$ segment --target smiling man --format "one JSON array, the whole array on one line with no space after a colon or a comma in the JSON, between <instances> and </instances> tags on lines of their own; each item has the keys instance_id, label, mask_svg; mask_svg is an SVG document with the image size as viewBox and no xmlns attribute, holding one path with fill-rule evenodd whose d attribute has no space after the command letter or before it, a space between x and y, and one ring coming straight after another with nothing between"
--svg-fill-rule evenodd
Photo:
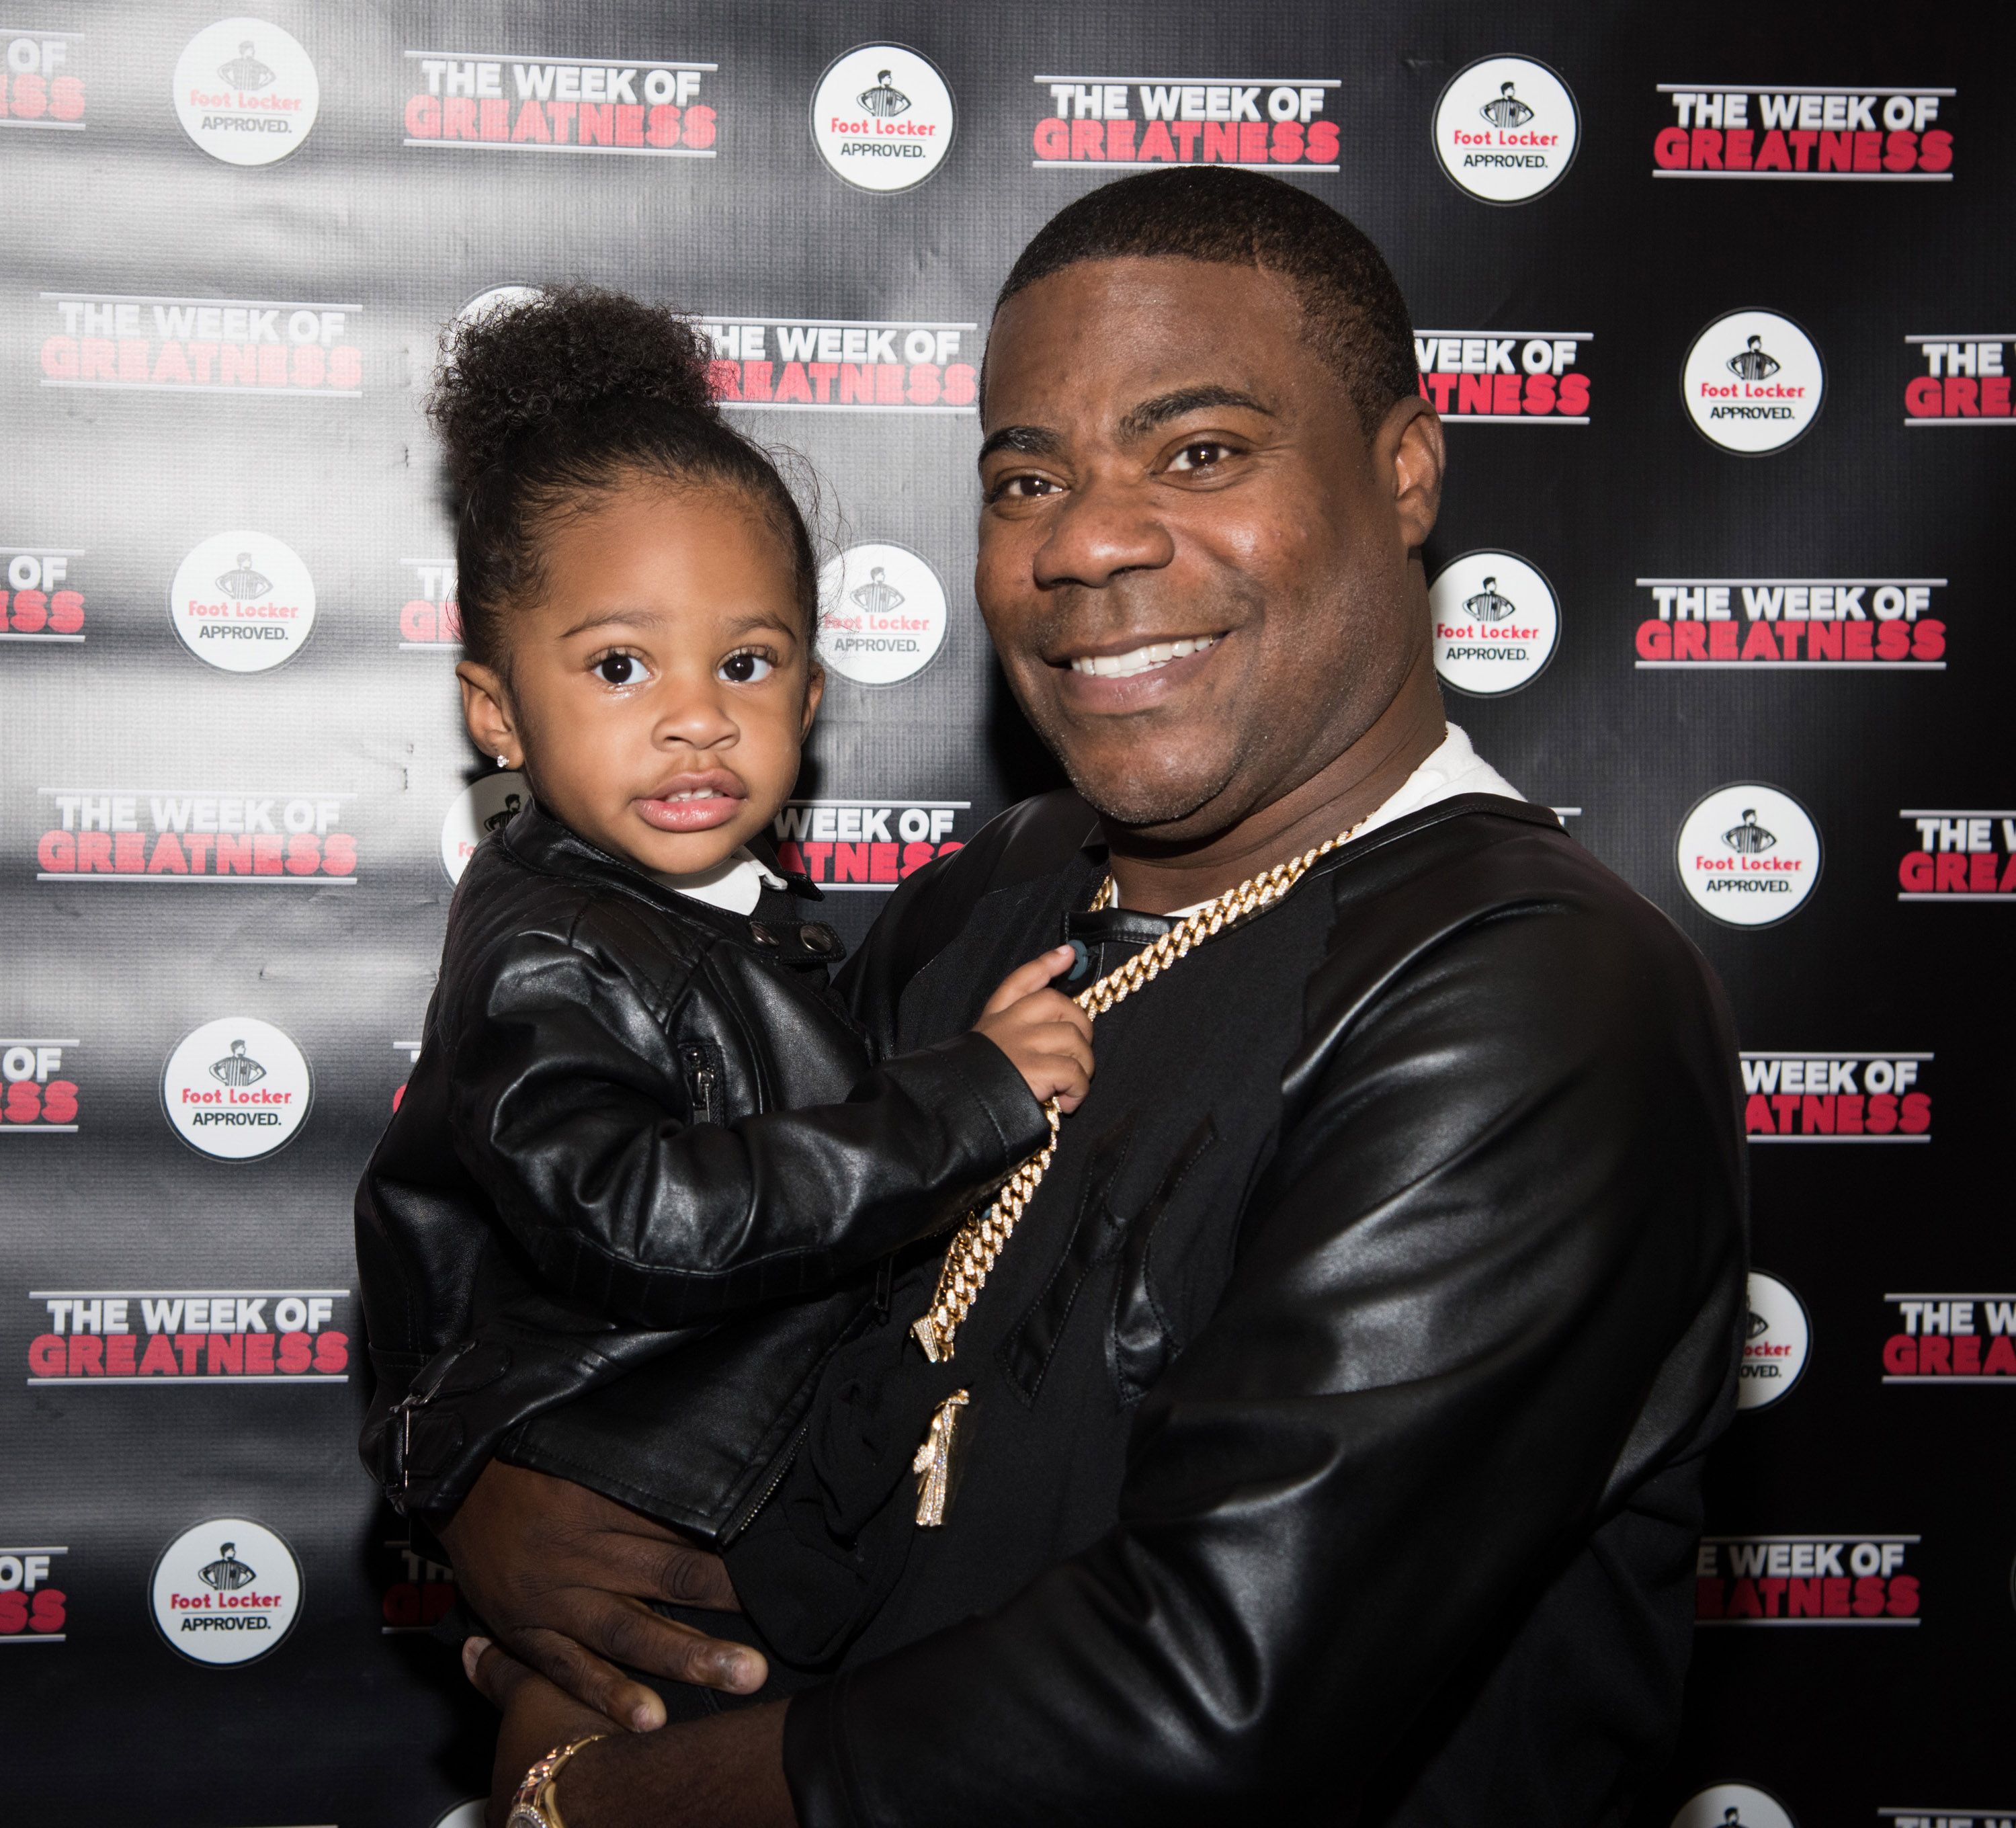
<instances>
[{"instance_id":1,"label":"smiling man","mask_svg":"<svg viewBox=\"0 0 2016 1828\"><path fill-rule=\"evenodd\" d=\"M725 1567L794 1693L707 1722L598 1740L569 1761L549 1794L571 1828L654 1824L1221 1823L1276 1815L1391 1824L1618 1823L1670 1742L1688 1653L1702 1455L1732 1411L1743 1291L1742 1171L1730 1027L1706 965L1663 917L1527 804L1444 722L1431 661L1424 556L1442 478L1441 427L1417 391L1406 308L1375 248L1327 205L1274 179L1194 168L1125 179L1071 204L1031 242L1001 295L985 377L978 599L1015 695L1076 788L1018 808L900 889L854 970L856 1009L887 1047L914 1047L966 1026L1002 970L1060 934L1078 946L1100 1072L1046 1162L951 1241L906 1259L822 1376L808 1434ZM551 1631L649 1668L694 1671L693 1642L634 1607L555 1598L524 1571L569 1531L605 1528L595 1499L493 1468L449 1538L498 1635L621 1713L639 1697ZM592 1725L500 1649L477 1650L477 1681L508 1705L506 1766ZM633 1517L594 1540L646 1543L675 1573L599 1578L610 1589L725 1598L718 1574Z\"/></svg>"}]
</instances>

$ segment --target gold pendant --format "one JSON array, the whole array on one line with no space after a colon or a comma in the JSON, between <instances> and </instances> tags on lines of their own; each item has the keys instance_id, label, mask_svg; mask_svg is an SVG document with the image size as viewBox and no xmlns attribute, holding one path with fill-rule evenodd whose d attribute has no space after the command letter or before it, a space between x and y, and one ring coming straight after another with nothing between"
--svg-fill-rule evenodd
<instances>
[{"instance_id":1,"label":"gold pendant","mask_svg":"<svg viewBox=\"0 0 2016 1828\"><path fill-rule=\"evenodd\" d=\"M955 1446L959 1431L959 1411L970 1402L968 1391L960 1388L942 1402L934 1412L926 1437L913 1459L913 1470L916 1476L918 1497L915 1521L920 1528L941 1527L950 1502Z\"/></svg>"}]
</instances>

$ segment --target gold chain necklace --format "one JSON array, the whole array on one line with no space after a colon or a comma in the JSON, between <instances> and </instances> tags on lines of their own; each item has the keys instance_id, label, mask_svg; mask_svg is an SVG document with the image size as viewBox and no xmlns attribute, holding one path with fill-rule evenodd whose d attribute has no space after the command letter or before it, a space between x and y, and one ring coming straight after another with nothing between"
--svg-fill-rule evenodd
<instances>
[{"instance_id":1,"label":"gold chain necklace","mask_svg":"<svg viewBox=\"0 0 2016 1828\"><path fill-rule=\"evenodd\" d=\"M1041 1149L1017 1167L984 1213L967 1217L949 1248L931 1306L911 1329L931 1364L953 1357L958 1332L1053 1160L1062 1118L1053 1099L1044 1105L1050 1135ZM1076 995L1075 1001L1094 1020L1144 987L1202 943L1276 905L1317 860L1356 835L1363 821L1287 862L1249 878L1176 923L1149 945ZM913 1463L918 1492L916 1523L927 1528L941 1526L948 1508L956 1441L970 1393L962 1387L938 1405ZM1113 906L1116 888L1109 873L1090 906L1095 912Z\"/></svg>"}]
</instances>

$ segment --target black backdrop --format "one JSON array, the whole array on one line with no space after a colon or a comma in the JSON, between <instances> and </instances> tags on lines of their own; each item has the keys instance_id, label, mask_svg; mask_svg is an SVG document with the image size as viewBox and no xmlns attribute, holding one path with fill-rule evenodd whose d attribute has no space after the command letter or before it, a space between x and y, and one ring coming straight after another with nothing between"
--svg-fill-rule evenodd
<instances>
[{"instance_id":1,"label":"black backdrop","mask_svg":"<svg viewBox=\"0 0 2016 1828\"><path fill-rule=\"evenodd\" d=\"M13 537L0 641L5 1350L17 1380L0 1402L0 1704L15 1805L65 1819L427 1826L484 1786L484 1722L416 1632L447 1592L361 1477L350 1189L409 1067L449 895L450 808L480 773L455 712L448 526L417 403L440 323L492 287L585 278L672 300L710 319L750 425L815 464L834 549L859 548L835 596L837 664L793 829L852 936L891 878L1045 779L996 682L974 606L971 372L992 291L1025 237L1121 157L1258 159L1344 208L1392 258L1452 423L1453 483L1430 566L1453 635L1451 711L1486 756L1700 941L1732 991L1754 1091L1753 1398L1716 1459L1686 1732L1647 1823L2016 1816L2007 1755L2016 1534L2004 1154L2016 807L2000 690L2015 658L1996 520L2012 482L2008 31L1924 8L1858 23L1838 8L1633 8L1066 5L270 5L250 21L191 7L47 1L6 30L0 167L9 251L0 289L0 534ZM1474 137L1442 162L1437 115ZM1798 435L1766 455L1723 441Z\"/></svg>"}]
</instances>

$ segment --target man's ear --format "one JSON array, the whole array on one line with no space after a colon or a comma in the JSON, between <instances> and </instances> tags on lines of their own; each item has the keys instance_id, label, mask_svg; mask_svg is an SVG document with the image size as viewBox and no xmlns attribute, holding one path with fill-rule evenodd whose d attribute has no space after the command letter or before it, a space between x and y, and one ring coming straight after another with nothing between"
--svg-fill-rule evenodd
<instances>
[{"instance_id":1,"label":"man's ear","mask_svg":"<svg viewBox=\"0 0 2016 1828\"><path fill-rule=\"evenodd\" d=\"M473 741L484 754L514 768L523 767L524 756L502 677L493 667L465 660L456 665L466 725Z\"/></svg>"},{"instance_id":2,"label":"man's ear","mask_svg":"<svg viewBox=\"0 0 2016 1828\"><path fill-rule=\"evenodd\" d=\"M1417 552L1424 544L1438 518L1445 456L1443 429L1438 417L1424 399L1416 398L1398 402L1388 413L1375 447L1375 457L1391 476L1398 528L1403 545L1410 552Z\"/></svg>"},{"instance_id":3,"label":"man's ear","mask_svg":"<svg viewBox=\"0 0 2016 1828\"><path fill-rule=\"evenodd\" d=\"M808 737L823 698L826 679L825 668L815 657L809 664L801 723L800 739L801 744Z\"/></svg>"}]
</instances>

